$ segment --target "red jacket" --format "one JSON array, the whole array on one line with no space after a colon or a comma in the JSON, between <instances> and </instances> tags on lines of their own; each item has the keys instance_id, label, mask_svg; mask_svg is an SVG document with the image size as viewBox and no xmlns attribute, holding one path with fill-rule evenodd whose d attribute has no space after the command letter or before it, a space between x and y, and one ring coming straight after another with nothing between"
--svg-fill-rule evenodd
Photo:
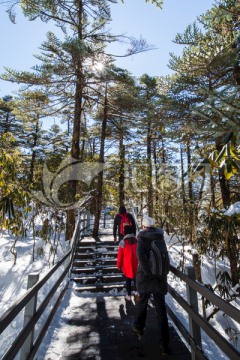
<instances>
[{"instance_id":1,"label":"red jacket","mask_svg":"<svg viewBox=\"0 0 240 360\"><path fill-rule=\"evenodd\" d=\"M138 261L136 253L137 243L131 244L131 243L126 236L124 239L120 241L118 250L117 261L117 267L120 268L124 275L128 278L132 279L136 277L137 269L138 265Z\"/></svg>"}]
</instances>

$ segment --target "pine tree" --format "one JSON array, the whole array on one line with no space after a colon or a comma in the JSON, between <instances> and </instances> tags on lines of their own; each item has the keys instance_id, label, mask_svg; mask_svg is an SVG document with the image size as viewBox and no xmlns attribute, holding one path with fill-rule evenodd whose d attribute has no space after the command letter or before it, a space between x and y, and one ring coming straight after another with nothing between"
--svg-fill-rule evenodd
<instances>
[{"instance_id":1,"label":"pine tree","mask_svg":"<svg viewBox=\"0 0 240 360\"><path fill-rule=\"evenodd\" d=\"M15 138L17 144L19 141L20 137L23 130L22 128L22 124L20 120L15 117L14 111L15 105L16 107L15 101L12 96L6 96L1 99L0 100L0 134L3 135L1 134L11 133Z\"/></svg>"},{"instance_id":2,"label":"pine tree","mask_svg":"<svg viewBox=\"0 0 240 360\"><path fill-rule=\"evenodd\" d=\"M71 154L72 158L83 160L81 152L80 141L83 139L85 130L85 109L94 99L89 96L89 89L94 88L96 80L95 77L94 65L100 61L103 55L111 58L111 55L105 55L105 45L119 39L105 30L106 26L111 21L110 4L116 3L116 0L102 0L97 2L90 0L84 1L80 1L62 1L57 3L54 1L21 1L21 6L25 15L31 20L33 20L39 17L44 21L53 21L58 27L62 29L64 36L64 40L60 40L52 33L48 33L47 37L47 41L42 44L42 55L37 57L41 64L34 68L35 73L23 72L18 72L7 69L8 74L2 77L9 81L15 81L26 84L33 84L39 86L44 86L52 101L54 100L61 104L58 108L62 109L66 106L72 106L73 112L73 128L71 146ZM143 51L149 48L144 40L140 40L130 39L131 45L130 49L127 51L126 56ZM66 240L72 236L75 225L75 209L67 211L67 219ZM68 183L70 187L69 192L72 196L73 201L77 194L77 182L73 180Z\"/></svg>"}]
</instances>

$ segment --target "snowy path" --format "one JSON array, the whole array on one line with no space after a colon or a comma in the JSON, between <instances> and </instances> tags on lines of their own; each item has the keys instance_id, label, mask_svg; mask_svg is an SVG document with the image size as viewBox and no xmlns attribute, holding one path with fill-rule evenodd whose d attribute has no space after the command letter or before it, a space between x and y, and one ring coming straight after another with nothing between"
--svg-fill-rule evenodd
<instances>
[{"instance_id":1,"label":"snowy path","mask_svg":"<svg viewBox=\"0 0 240 360\"><path fill-rule=\"evenodd\" d=\"M133 321L136 307L134 302L126 301L124 296L109 296L101 294L94 296L84 295L76 292L69 288L63 302L56 315L55 320L50 327L45 344L44 348L40 349L39 353L35 360L66 360L81 359L98 360L102 359L107 360L121 360L136 359L157 360L161 359L160 352L157 341L157 328L155 310L150 306L148 313L146 332L144 338L139 340L133 332L131 328ZM178 337L173 328L174 327L170 327L171 339L171 346L173 349L173 355L169 356L168 359L175 360L186 360L190 359L190 355L184 345L180 342Z\"/></svg>"},{"instance_id":2,"label":"snowy path","mask_svg":"<svg viewBox=\"0 0 240 360\"><path fill-rule=\"evenodd\" d=\"M140 341L132 329L136 308L134 300L130 301L126 301L124 297L124 292L120 293L116 296L114 290L110 294L98 293L92 294L79 292L75 290L75 285L71 283L51 325L42 346L39 350L35 360L66 360L81 359L98 360L102 359L107 360L121 360L136 359L157 360L161 359L160 352L157 341L157 330L156 314L151 303L149 307L145 336ZM189 352L181 342L173 327L171 325L171 345L174 350L174 355L167 357L172 360L190 359ZM101 241L108 241L113 240L111 235L106 234L105 236L101 236Z\"/></svg>"}]
</instances>

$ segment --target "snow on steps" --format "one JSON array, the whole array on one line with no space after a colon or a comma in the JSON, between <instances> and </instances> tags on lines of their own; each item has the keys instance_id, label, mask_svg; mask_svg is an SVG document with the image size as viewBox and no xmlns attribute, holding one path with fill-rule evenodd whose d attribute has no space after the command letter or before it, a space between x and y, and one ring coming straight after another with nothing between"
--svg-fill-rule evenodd
<instances>
[{"instance_id":1,"label":"snow on steps","mask_svg":"<svg viewBox=\"0 0 240 360\"><path fill-rule=\"evenodd\" d=\"M101 241L101 238L98 238L97 241L89 237L88 238L84 238L78 242L75 253L71 275L71 279L75 284L74 289L80 292L88 292L92 293L101 292L118 294L123 291L125 284L125 280L120 270L116 267L116 263L118 247L119 246L112 241L106 240Z\"/></svg>"}]
</instances>

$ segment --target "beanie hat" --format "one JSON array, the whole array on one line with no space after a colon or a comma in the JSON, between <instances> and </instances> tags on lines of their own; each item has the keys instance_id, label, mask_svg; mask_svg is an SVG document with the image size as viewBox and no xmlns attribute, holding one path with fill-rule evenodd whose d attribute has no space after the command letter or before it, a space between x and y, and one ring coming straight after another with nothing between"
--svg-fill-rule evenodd
<instances>
[{"instance_id":1,"label":"beanie hat","mask_svg":"<svg viewBox=\"0 0 240 360\"><path fill-rule=\"evenodd\" d=\"M119 213L121 214L125 214L126 213L126 209L125 206L120 206L119 209Z\"/></svg>"},{"instance_id":2,"label":"beanie hat","mask_svg":"<svg viewBox=\"0 0 240 360\"><path fill-rule=\"evenodd\" d=\"M155 225L155 220L152 218L147 216L145 217L144 218L142 224L142 225L146 227L150 227Z\"/></svg>"},{"instance_id":3,"label":"beanie hat","mask_svg":"<svg viewBox=\"0 0 240 360\"><path fill-rule=\"evenodd\" d=\"M124 235L133 234L134 232L133 227L129 225L126 225L124 228Z\"/></svg>"}]
</instances>

